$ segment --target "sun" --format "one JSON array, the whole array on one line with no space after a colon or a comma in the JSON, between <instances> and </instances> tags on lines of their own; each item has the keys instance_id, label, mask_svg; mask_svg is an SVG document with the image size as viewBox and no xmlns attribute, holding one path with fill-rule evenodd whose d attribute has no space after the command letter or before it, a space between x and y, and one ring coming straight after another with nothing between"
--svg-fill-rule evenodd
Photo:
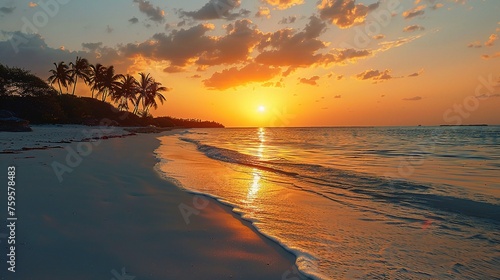
<instances>
[{"instance_id":1,"label":"sun","mask_svg":"<svg viewBox=\"0 0 500 280\"><path fill-rule=\"evenodd\" d=\"M265 112L266 109L265 106L261 105L259 107L258 105L257 111L262 113Z\"/></svg>"}]
</instances>

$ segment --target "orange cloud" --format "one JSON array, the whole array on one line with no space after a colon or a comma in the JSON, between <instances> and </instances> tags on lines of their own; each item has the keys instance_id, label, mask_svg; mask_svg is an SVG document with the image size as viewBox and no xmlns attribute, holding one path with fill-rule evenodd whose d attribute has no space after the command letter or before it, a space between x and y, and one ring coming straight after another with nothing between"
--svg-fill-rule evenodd
<instances>
[{"instance_id":1,"label":"orange cloud","mask_svg":"<svg viewBox=\"0 0 500 280\"><path fill-rule=\"evenodd\" d=\"M281 10L289 8L296 5L300 5L304 3L304 0L263 0L263 2L276 7Z\"/></svg>"},{"instance_id":2,"label":"orange cloud","mask_svg":"<svg viewBox=\"0 0 500 280\"><path fill-rule=\"evenodd\" d=\"M381 81L388 80L394 78L390 73L392 71L388 69L381 71L371 69L373 70L367 70L363 72L356 75L355 77L360 80L368 80Z\"/></svg>"},{"instance_id":3,"label":"orange cloud","mask_svg":"<svg viewBox=\"0 0 500 280\"><path fill-rule=\"evenodd\" d=\"M28 5L30 8L33 8L38 6L38 4L33 2L29 2Z\"/></svg>"},{"instance_id":4,"label":"orange cloud","mask_svg":"<svg viewBox=\"0 0 500 280\"><path fill-rule=\"evenodd\" d=\"M301 83L315 86L317 85L317 81L319 81L320 77L318 76L314 76L310 78L300 78L299 81Z\"/></svg>"},{"instance_id":5,"label":"orange cloud","mask_svg":"<svg viewBox=\"0 0 500 280\"><path fill-rule=\"evenodd\" d=\"M422 5L418 6L406 11L402 14L405 19L409 19L418 16L422 15L426 12L424 10L426 6L425 5Z\"/></svg>"},{"instance_id":6,"label":"orange cloud","mask_svg":"<svg viewBox=\"0 0 500 280\"><path fill-rule=\"evenodd\" d=\"M209 79L203 80L204 85L209 89L213 89L224 90L230 88L248 84L248 83L259 82L264 82L268 81L281 73L281 69L273 67L259 64L255 63L251 63L239 69L236 67L229 68L213 74Z\"/></svg>"},{"instance_id":7,"label":"orange cloud","mask_svg":"<svg viewBox=\"0 0 500 280\"><path fill-rule=\"evenodd\" d=\"M355 4L355 0L322 0L318 7L321 19L326 20L336 25L341 28L346 28L350 27L356 23L363 23L365 20L367 15L370 11L374 10L379 7L379 2L366 6L362 4Z\"/></svg>"},{"instance_id":8,"label":"orange cloud","mask_svg":"<svg viewBox=\"0 0 500 280\"><path fill-rule=\"evenodd\" d=\"M406 26L403 30L403 32L412 32L425 30L425 28L419 25L409 25L411 26Z\"/></svg>"},{"instance_id":9,"label":"orange cloud","mask_svg":"<svg viewBox=\"0 0 500 280\"><path fill-rule=\"evenodd\" d=\"M266 7L259 7L259 9L255 15L256 17L260 18L265 17L263 18L268 18L272 17L270 15L270 9Z\"/></svg>"},{"instance_id":10,"label":"orange cloud","mask_svg":"<svg viewBox=\"0 0 500 280\"><path fill-rule=\"evenodd\" d=\"M498 35L494 34L491 34L488 39L489 40L485 42L484 45L489 47L493 46L495 41L498 40Z\"/></svg>"},{"instance_id":11,"label":"orange cloud","mask_svg":"<svg viewBox=\"0 0 500 280\"><path fill-rule=\"evenodd\" d=\"M480 57L485 60L486 60L500 57L500 52L497 52L491 55L487 55L485 54Z\"/></svg>"}]
</instances>

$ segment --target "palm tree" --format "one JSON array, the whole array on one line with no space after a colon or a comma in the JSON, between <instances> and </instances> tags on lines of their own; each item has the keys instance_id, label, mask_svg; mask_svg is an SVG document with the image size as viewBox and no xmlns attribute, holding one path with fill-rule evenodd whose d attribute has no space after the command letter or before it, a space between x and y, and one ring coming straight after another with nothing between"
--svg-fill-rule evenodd
<instances>
[{"instance_id":1,"label":"palm tree","mask_svg":"<svg viewBox=\"0 0 500 280\"><path fill-rule=\"evenodd\" d=\"M100 89L101 90L97 93L102 95L102 101L106 101L107 96L112 96L119 86L119 80L121 75L119 74L115 74L114 66L108 66L103 73L102 79L102 83Z\"/></svg>"},{"instance_id":2,"label":"palm tree","mask_svg":"<svg viewBox=\"0 0 500 280\"><path fill-rule=\"evenodd\" d=\"M118 108L120 109L129 110L128 104L129 100L134 106L137 99L138 87L138 83L136 79L131 75L127 74L128 75L120 75L120 80L118 83L118 89L114 92L112 96L112 100L119 103Z\"/></svg>"},{"instance_id":3,"label":"palm tree","mask_svg":"<svg viewBox=\"0 0 500 280\"><path fill-rule=\"evenodd\" d=\"M101 64L98 63L94 65L90 65L90 69L89 73L88 84L90 85L92 94L92 98L94 98L94 92L97 91L97 92L101 91L104 72L106 71L106 67L105 67Z\"/></svg>"},{"instance_id":4,"label":"palm tree","mask_svg":"<svg viewBox=\"0 0 500 280\"><path fill-rule=\"evenodd\" d=\"M162 86L162 84L153 80L149 88L149 92L146 99L145 98L144 106L144 110L146 115L150 114L149 113L149 109L152 107L157 110L158 106L156 99L158 99L163 105L163 103L166 99L162 93L163 92L167 91L167 88Z\"/></svg>"},{"instance_id":5,"label":"palm tree","mask_svg":"<svg viewBox=\"0 0 500 280\"><path fill-rule=\"evenodd\" d=\"M67 89L69 85L71 85L73 81L73 80L69 72L69 67L62 61L58 63L58 64L54 63L55 69L51 69L50 72L52 75L48 78L49 84L53 84L57 82L59 87L60 93L62 96L62 89L61 85Z\"/></svg>"},{"instance_id":6,"label":"palm tree","mask_svg":"<svg viewBox=\"0 0 500 280\"><path fill-rule=\"evenodd\" d=\"M70 64L71 68L69 72L74 82L74 85L72 94L74 95L78 78L82 78L86 83L88 81L90 73L89 63L87 59L83 58L77 56L75 63L71 62Z\"/></svg>"},{"instance_id":7,"label":"palm tree","mask_svg":"<svg viewBox=\"0 0 500 280\"><path fill-rule=\"evenodd\" d=\"M134 105L134 109L133 113L137 115L139 108L139 106L142 100L143 106L144 109L145 107L145 100L149 97L147 97L149 93L150 87L153 82L153 80L151 76L150 78L150 74L139 73L140 77L138 81L138 96L136 100Z\"/></svg>"}]
</instances>

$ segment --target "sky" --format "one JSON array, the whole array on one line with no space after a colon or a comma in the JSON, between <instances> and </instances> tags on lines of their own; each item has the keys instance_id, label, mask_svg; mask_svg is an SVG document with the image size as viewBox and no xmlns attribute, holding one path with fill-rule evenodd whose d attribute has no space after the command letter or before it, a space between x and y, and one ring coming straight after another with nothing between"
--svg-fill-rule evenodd
<instances>
[{"instance_id":1,"label":"sky","mask_svg":"<svg viewBox=\"0 0 500 280\"><path fill-rule=\"evenodd\" d=\"M149 73L167 88L165 103L151 113L155 116L169 116L219 121L227 126L377 126L500 123L500 0L314 0L257 0L253 1L225 0L162 1L158 0L44 0L40 1L8 0L0 2L0 63L28 69L46 80L55 61L72 62L78 56L84 57L94 64L114 65L118 72L138 76L139 72ZM81 96L90 96L89 87L78 83L76 93Z\"/></svg>"}]
</instances>

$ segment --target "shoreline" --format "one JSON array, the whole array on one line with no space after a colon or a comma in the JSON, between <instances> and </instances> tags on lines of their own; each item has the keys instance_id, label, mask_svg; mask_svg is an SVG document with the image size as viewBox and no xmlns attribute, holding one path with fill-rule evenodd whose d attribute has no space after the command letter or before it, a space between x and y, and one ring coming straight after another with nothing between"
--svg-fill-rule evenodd
<instances>
[{"instance_id":1,"label":"shoreline","mask_svg":"<svg viewBox=\"0 0 500 280\"><path fill-rule=\"evenodd\" d=\"M18 268L15 274L7 274L5 279L34 278L41 279L56 278L89 279L112 278L114 272L119 272L124 268L128 275L143 279L280 279L295 267L295 256L278 245L262 236L250 225L239 219L232 210L216 201L208 199L204 202L173 184L161 178L154 169L158 161L152 153L159 145L158 135L167 135L175 132L164 132L164 134L141 134L134 137L114 138L103 141L70 172L64 174L62 183L58 183L50 162L63 161L67 154L67 149L34 150L24 151L22 157L16 154L3 154L2 169L11 163L17 167L18 203L19 222L17 239ZM189 216L187 224L179 208L184 204L198 212ZM76 145L83 142L67 144L77 149ZM5 263L0 267L6 271Z\"/></svg>"}]
</instances>

